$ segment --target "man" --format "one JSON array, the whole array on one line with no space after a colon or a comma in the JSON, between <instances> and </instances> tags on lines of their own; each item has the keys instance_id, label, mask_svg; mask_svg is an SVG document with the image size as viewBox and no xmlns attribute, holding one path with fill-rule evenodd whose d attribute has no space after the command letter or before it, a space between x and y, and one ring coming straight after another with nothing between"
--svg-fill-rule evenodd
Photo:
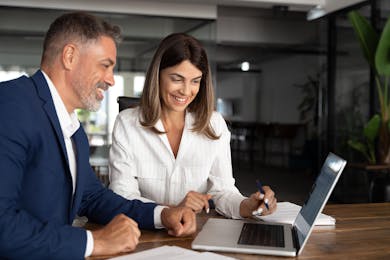
<instances>
[{"instance_id":1,"label":"man","mask_svg":"<svg viewBox=\"0 0 390 260\"><path fill-rule=\"evenodd\" d=\"M89 166L89 147L87 138L74 112L76 108L97 110L103 97L103 92L114 84L113 71L116 60L116 45L119 35L119 28L86 13L70 13L57 18L50 27L45 37L41 67L32 77L22 77L11 81L0 83L0 249L0 258L23 259L81 259L87 256L119 253L132 251L136 247L140 233L138 227L150 229L164 226L172 236L187 236L196 230L195 214L187 208L168 208L138 201L128 201L102 186ZM70 226L76 214L88 217L91 221L105 225L101 230L90 231Z\"/></svg>"}]
</instances>

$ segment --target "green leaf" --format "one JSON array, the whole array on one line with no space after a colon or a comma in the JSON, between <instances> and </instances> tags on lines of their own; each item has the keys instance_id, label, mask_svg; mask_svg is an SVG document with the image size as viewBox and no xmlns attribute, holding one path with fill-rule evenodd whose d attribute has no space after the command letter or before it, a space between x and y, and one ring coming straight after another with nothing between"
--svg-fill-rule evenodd
<instances>
[{"instance_id":1,"label":"green leaf","mask_svg":"<svg viewBox=\"0 0 390 260\"><path fill-rule=\"evenodd\" d=\"M367 148L366 150L366 146L362 143L358 141L354 140L349 140L348 143L351 147L358 151L362 152L362 153L366 154Z\"/></svg>"},{"instance_id":2,"label":"green leaf","mask_svg":"<svg viewBox=\"0 0 390 260\"><path fill-rule=\"evenodd\" d=\"M363 154L366 159L370 162L371 162L370 158L369 153L367 150L367 146L364 144L358 141L354 140L349 140L348 143L349 146Z\"/></svg>"},{"instance_id":3,"label":"green leaf","mask_svg":"<svg viewBox=\"0 0 390 260\"><path fill-rule=\"evenodd\" d=\"M375 62L377 70L379 75L388 76L390 76L390 18L389 18L382 32L377 48L375 58Z\"/></svg>"},{"instance_id":4,"label":"green leaf","mask_svg":"<svg viewBox=\"0 0 390 260\"><path fill-rule=\"evenodd\" d=\"M375 150L375 146L374 142L368 142L367 145L368 148L367 149L368 157L369 155L368 161L373 164L377 163L376 162Z\"/></svg>"},{"instance_id":5,"label":"green leaf","mask_svg":"<svg viewBox=\"0 0 390 260\"><path fill-rule=\"evenodd\" d=\"M355 11L351 11L348 13L348 17L358 38L365 57L372 68L375 70L375 54L379 39L378 35L372 26L367 19Z\"/></svg>"},{"instance_id":6,"label":"green leaf","mask_svg":"<svg viewBox=\"0 0 390 260\"><path fill-rule=\"evenodd\" d=\"M379 115L377 114L376 114L368 121L364 128L364 135L370 142L374 142L376 137L378 136L380 125L381 120Z\"/></svg>"}]
</instances>

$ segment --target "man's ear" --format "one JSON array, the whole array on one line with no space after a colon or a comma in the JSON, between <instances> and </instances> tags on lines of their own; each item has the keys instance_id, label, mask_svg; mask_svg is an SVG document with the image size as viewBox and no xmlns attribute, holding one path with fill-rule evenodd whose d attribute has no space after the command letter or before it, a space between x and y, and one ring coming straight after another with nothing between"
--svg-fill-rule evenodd
<instances>
[{"instance_id":1,"label":"man's ear","mask_svg":"<svg viewBox=\"0 0 390 260\"><path fill-rule=\"evenodd\" d=\"M62 54L62 61L63 65L66 70L73 70L71 69L75 66L77 59L77 47L73 44L66 44L63 49Z\"/></svg>"}]
</instances>

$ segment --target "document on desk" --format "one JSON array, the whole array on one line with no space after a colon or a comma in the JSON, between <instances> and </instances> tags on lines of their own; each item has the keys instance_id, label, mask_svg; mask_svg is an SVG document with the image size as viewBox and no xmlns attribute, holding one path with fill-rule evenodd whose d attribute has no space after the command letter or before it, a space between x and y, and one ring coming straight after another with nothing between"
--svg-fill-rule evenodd
<instances>
[{"instance_id":1,"label":"document on desk","mask_svg":"<svg viewBox=\"0 0 390 260\"><path fill-rule=\"evenodd\" d=\"M200 252L176 246L163 246L147 250L136 253L121 256L109 259L114 260L142 260L151 259L156 258L154 259L175 260L183 259L190 260L232 260L236 258L233 258L214 253L208 252Z\"/></svg>"},{"instance_id":2,"label":"document on desk","mask_svg":"<svg viewBox=\"0 0 390 260\"><path fill-rule=\"evenodd\" d=\"M268 222L284 223L289 224L293 224L301 208L302 207L298 205L290 202L278 202L277 205L277 209L273 214L264 216L256 216L257 219ZM321 213L316 220L315 225L335 225L336 221L335 218L332 217L328 215Z\"/></svg>"}]
</instances>

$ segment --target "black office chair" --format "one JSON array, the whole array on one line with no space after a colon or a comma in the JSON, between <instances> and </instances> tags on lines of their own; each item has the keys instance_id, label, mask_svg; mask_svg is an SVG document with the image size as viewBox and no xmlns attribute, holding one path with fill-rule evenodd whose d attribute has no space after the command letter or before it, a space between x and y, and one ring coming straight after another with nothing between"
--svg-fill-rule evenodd
<instances>
[{"instance_id":1,"label":"black office chair","mask_svg":"<svg viewBox=\"0 0 390 260\"><path fill-rule=\"evenodd\" d=\"M118 96L117 101L119 105L119 112L123 110L128 108L132 108L138 106L140 102L140 98L138 97Z\"/></svg>"}]
</instances>

